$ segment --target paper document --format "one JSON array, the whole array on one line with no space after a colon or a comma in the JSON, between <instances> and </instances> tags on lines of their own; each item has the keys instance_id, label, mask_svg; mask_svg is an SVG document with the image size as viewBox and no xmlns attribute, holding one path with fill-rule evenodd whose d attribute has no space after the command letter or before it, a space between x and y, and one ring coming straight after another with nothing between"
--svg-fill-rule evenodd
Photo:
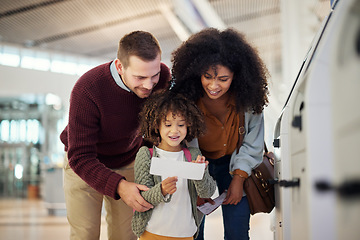
<instances>
[{"instance_id":1,"label":"paper document","mask_svg":"<svg viewBox=\"0 0 360 240\"><path fill-rule=\"evenodd\" d=\"M202 205L196 207L200 210L203 214L207 215L211 213L220 206L223 202L226 196L227 191L226 193L226 191L221 194L221 195L214 199L213 199L215 203L213 206L211 203L207 202Z\"/></svg>"},{"instance_id":2,"label":"paper document","mask_svg":"<svg viewBox=\"0 0 360 240\"><path fill-rule=\"evenodd\" d=\"M197 163L177 161L172 161L161 159L156 157L152 157L151 162L150 170L150 174L164 176L169 177L176 176L180 178L190 179L195 180L201 180L203 177L204 172L205 168L205 163Z\"/></svg>"}]
</instances>

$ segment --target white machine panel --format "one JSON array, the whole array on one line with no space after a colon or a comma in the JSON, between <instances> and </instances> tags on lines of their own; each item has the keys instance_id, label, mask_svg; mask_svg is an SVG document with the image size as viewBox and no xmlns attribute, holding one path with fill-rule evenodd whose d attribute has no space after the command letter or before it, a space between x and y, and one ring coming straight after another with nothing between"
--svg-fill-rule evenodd
<instances>
[{"instance_id":1,"label":"white machine panel","mask_svg":"<svg viewBox=\"0 0 360 240\"><path fill-rule=\"evenodd\" d=\"M340 0L335 2L333 10L324 22L323 27L317 35L306 58L275 128L274 143L276 160L275 169L275 176L278 181L276 188L276 209L275 240L322 239L333 240L337 239L358 240L360 235L359 219L360 213L360 165L359 161L360 137L360 102L358 98L360 90L360 0Z\"/></svg>"}]
</instances>

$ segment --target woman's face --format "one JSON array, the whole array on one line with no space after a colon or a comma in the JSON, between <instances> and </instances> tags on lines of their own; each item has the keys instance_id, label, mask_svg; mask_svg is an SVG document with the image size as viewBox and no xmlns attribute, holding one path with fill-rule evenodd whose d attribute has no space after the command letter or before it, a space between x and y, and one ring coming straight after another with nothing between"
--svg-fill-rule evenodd
<instances>
[{"instance_id":1,"label":"woman's face","mask_svg":"<svg viewBox=\"0 0 360 240\"><path fill-rule=\"evenodd\" d=\"M217 65L210 67L201 77L201 82L204 90L209 98L215 100L225 96L229 89L231 85L233 78L233 72L228 68L222 65Z\"/></svg>"}]
</instances>

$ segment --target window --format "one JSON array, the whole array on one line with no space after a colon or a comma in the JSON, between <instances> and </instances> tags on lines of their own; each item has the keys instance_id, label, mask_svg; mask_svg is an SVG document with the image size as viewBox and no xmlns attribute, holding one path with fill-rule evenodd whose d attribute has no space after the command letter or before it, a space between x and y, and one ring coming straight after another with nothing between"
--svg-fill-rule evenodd
<instances>
[{"instance_id":1,"label":"window","mask_svg":"<svg viewBox=\"0 0 360 240\"><path fill-rule=\"evenodd\" d=\"M67 74L76 75L80 76L81 75L95 66L108 60L97 59L93 58L86 58L78 56L62 54L60 53L53 53L44 51L4 45L0 45L0 64L8 66L19 67L43 71L48 71Z\"/></svg>"},{"instance_id":2,"label":"window","mask_svg":"<svg viewBox=\"0 0 360 240\"><path fill-rule=\"evenodd\" d=\"M17 48L8 46L4 46L2 49L2 51L0 59L1 64L15 67L19 66L20 60L19 51Z\"/></svg>"}]
</instances>

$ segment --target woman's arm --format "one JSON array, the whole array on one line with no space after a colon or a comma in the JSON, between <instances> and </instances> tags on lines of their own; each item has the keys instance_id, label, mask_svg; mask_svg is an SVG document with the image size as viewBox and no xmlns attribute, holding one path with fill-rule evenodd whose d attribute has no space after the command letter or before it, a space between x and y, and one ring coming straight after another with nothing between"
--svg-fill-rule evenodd
<instances>
[{"instance_id":1,"label":"woman's arm","mask_svg":"<svg viewBox=\"0 0 360 240\"><path fill-rule=\"evenodd\" d=\"M248 176L244 176L244 173L234 175L232 180L228 188L227 195L225 200L223 204L231 204L235 205L239 203L243 196L243 185L247 177L251 175L251 170L260 164L262 160L263 149L264 143L264 127L263 114L253 114L245 113L245 131L246 131L242 145L240 148L238 153L236 153L237 149L236 148L234 152L231 157L230 165L229 170L232 172L236 170L241 170L247 173Z\"/></svg>"},{"instance_id":2,"label":"woman's arm","mask_svg":"<svg viewBox=\"0 0 360 240\"><path fill-rule=\"evenodd\" d=\"M245 113L245 134L242 145L240 148L238 153L236 153L236 149L232 154L230 164L230 170L231 172L237 169L244 170L250 177L251 173L251 170L257 166L262 162L263 155L264 139L264 122L263 113L257 114Z\"/></svg>"}]
</instances>

